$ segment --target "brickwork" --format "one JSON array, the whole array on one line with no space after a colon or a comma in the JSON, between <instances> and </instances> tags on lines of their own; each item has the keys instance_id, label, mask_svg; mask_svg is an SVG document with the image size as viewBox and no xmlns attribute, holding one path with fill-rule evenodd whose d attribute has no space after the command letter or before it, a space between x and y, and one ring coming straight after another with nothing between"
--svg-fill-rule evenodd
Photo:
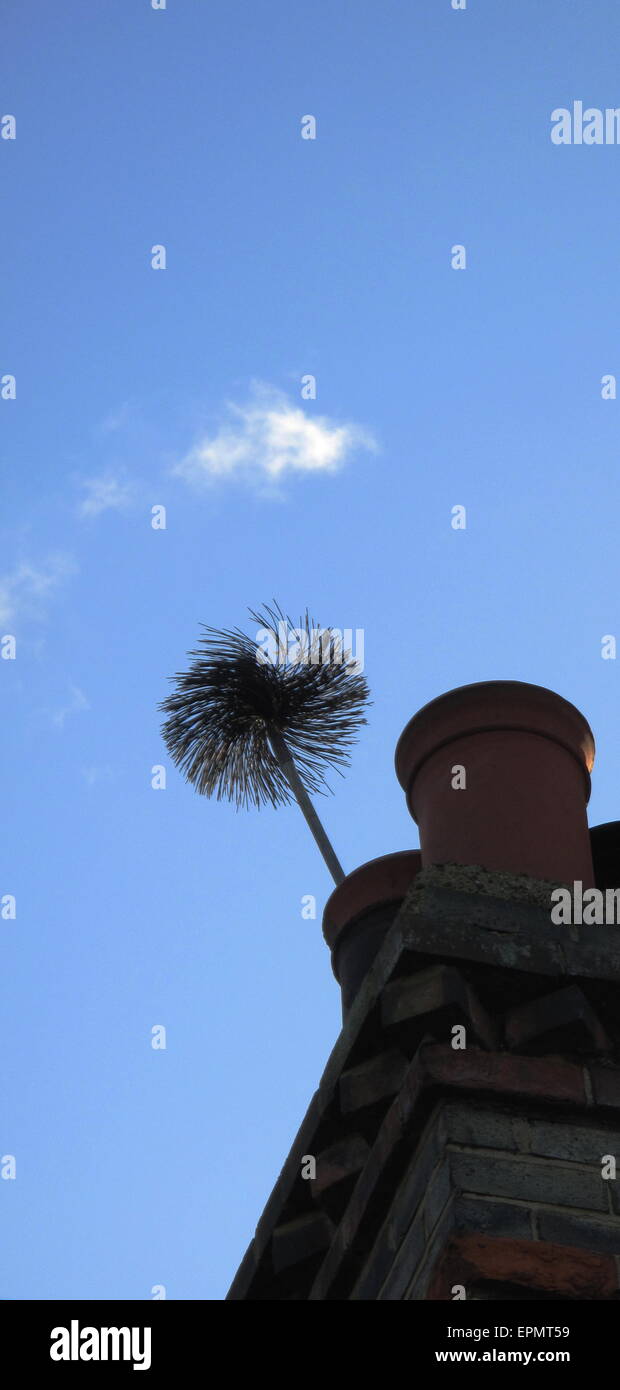
<instances>
[{"instance_id":1,"label":"brickwork","mask_svg":"<svg viewBox=\"0 0 620 1390\"><path fill-rule=\"evenodd\" d=\"M609 928L553 928L539 901L443 887L436 868L426 889L418 880L398 913L348 1013L345 1025L229 1295L231 1299L263 1299L415 1301L452 1297L452 1285L466 1285L468 1297L509 1297L617 1298L620 1257L620 1200L616 1181L602 1176L605 1155L620 1158L620 954L615 935L603 968ZM303 1155L316 1157L316 1176L306 1181L302 1175ZM465 1042L455 1047L455 1028Z\"/></svg>"}]
</instances>

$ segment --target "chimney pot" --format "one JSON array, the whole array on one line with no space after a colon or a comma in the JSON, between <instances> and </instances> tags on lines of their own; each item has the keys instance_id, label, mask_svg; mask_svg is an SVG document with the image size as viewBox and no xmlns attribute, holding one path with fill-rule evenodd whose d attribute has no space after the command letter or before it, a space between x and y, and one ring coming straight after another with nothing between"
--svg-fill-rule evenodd
<instances>
[{"instance_id":1,"label":"chimney pot","mask_svg":"<svg viewBox=\"0 0 620 1390\"><path fill-rule=\"evenodd\" d=\"M402 851L379 857L365 863L345 877L332 893L326 904L323 916L323 934L332 954L332 969L341 987L344 1015L348 1010L404 899L421 865L420 851Z\"/></svg>"},{"instance_id":2,"label":"chimney pot","mask_svg":"<svg viewBox=\"0 0 620 1390\"><path fill-rule=\"evenodd\" d=\"M492 681L457 688L430 702L413 717L402 733L396 749L396 772L407 796L408 808L419 826L422 866L446 863L470 864L567 883L580 879L585 887L595 885L586 813L595 746L588 722L572 704L546 688L515 681ZM462 776L453 772L457 767L465 770L465 788L457 789Z\"/></svg>"}]
</instances>

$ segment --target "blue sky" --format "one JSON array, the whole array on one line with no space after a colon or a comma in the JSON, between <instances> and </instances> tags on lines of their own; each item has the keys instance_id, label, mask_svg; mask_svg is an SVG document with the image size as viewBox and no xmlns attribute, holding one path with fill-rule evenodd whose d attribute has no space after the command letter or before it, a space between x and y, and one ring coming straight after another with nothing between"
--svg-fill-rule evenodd
<instances>
[{"instance_id":1,"label":"blue sky","mask_svg":"<svg viewBox=\"0 0 620 1390\"><path fill-rule=\"evenodd\" d=\"M16 635L17 659L0 661L5 819L0 891L17 895L17 919L0 922L4 1070L0 1152L16 1155L17 1179L0 1183L4 1253L0 1298L148 1298L157 1283L174 1299L223 1298L339 1031L339 997L319 923L331 882L296 808L247 814L197 796L168 762L157 708L204 622L226 628L274 597L295 616L308 605L321 624L364 629L366 674L374 702L348 774L320 809L345 869L418 842L393 770L393 747L407 719L428 699L466 682L506 677L550 686L583 709L598 740L590 823L619 817L618 662L600 658L603 635L620 634L618 401L601 399L601 377L620 373L618 234L620 148L553 145L550 114L558 106L619 107L620 11L610 0L472 0L458 13L447 0L316 0L311 7L286 0L171 0L158 12L145 0L3 0L0 115L15 115L17 139L1 141L3 278L0 374L16 375L17 399L0 401L2 499L0 633ZM303 895L317 895L317 921L301 919ZM166 790L151 789L151 767L168 766ZM301 376L316 375L316 400L301 400ZM451 269L454 244L467 247L467 270ZM467 506L467 530L450 527L454 505ZM151 1049L153 1025L166 1026L167 1050ZM152 246L166 246L166 270L151 269ZM316 140L301 139L301 118L316 116ZM153 506L166 506L166 530L151 528Z\"/></svg>"}]
</instances>

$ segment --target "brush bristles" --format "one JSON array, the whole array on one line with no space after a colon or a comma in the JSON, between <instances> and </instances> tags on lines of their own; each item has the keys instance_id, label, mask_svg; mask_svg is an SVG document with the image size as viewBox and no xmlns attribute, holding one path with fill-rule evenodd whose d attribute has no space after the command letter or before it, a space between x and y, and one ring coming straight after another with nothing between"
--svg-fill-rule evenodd
<instances>
[{"instance_id":1,"label":"brush bristles","mask_svg":"<svg viewBox=\"0 0 620 1390\"><path fill-rule=\"evenodd\" d=\"M293 796L269 744L270 730L282 734L307 792L317 793L328 788L322 771L327 765L338 769L349 764L349 751L359 727L367 721L362 712L369 696L367 683L350 658L343 659L335 637L333 655L341 660L313 661L308 658L317 655L317 630L307 612L298 629L305 637L303 662L257 660L257 643L239 630L221 631L204 626L198 650L188 653L193 659L188 671L175 676L176 690L159 707L168 716L161 729L171 758L200 794L233 800L238 807L286 804ZM278 641L282 621L293 631L292 622L277 607L250 615ZM323 629L323 654L330 629Z\"/></svg>"}]
</instances>

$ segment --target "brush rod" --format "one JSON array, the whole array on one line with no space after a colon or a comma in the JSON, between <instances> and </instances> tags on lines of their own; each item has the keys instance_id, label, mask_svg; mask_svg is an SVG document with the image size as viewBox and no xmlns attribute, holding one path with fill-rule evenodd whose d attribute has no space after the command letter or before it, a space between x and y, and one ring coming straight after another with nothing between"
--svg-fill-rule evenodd
<instances>
[{"instance_id":1,"label":"brush rod","mask_svg":"<svg viewBox=\"0 0 620 1390\"><path fill-rule=\"evenodd\" d=\"M305 789L284 738L278 731L272 731L269 735L272 750L304 816L324 860L336 884L341 883L346 876L311 801Z\"/></svg>"}]
</instances>

